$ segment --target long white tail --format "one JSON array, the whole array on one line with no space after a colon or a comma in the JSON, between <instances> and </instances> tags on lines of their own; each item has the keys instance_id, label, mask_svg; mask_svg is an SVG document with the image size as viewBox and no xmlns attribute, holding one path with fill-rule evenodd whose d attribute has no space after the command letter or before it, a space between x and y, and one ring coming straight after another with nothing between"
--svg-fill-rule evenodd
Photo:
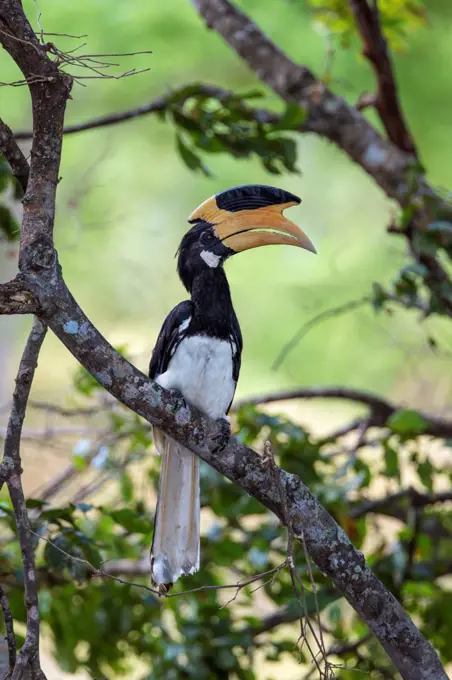
<instances>
[{"instance_id":1,"label":"long white tail","mask_svg":"<svg viewBox=\"0 0 452 680\"><path fill-rule=\"evenodd\" d=\"M200 551L200 504L199 459L186 448L154 427L154 440L157 450L162 455L162 460L151 554L151 570L152 580L161 592L166 592L180 576L194 573L199 569Z\"/></svg>"}]
</instances>

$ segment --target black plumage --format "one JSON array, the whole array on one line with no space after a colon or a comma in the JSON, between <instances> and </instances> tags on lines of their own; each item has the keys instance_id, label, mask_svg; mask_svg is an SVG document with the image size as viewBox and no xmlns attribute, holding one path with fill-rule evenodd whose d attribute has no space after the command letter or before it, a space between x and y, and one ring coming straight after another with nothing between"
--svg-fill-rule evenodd
<instances>
[{"instance_id":1,"label":"black plumage","mask_svg":"<svg viewBox=\"0 0 452 680\"><path fill-rule=\"evenodd\" d=\"M280 243L315 250L308 238L298 227L283 216L284 209L300 202L299 198L281 189L259 185L247 185L227 190L207 200L196 209L189 218L192 228L185 234L179 247L177 269L181 280L191 298L180 303L170 312L163 325L154 348L149 369L150 377L166 388L179 390L187 401L214 419L227 419L239 377L243 344L240 328L233 306L228 282L223 267L226 260L235 253L259 246ZM162 461L151 555L152 581L165 593L173 582L182 575L191 574L199 568L200 520L199 479L199 459L181 444L154 427L154 438L157 451L162 455Z\"/></svg>"}]
</instances>

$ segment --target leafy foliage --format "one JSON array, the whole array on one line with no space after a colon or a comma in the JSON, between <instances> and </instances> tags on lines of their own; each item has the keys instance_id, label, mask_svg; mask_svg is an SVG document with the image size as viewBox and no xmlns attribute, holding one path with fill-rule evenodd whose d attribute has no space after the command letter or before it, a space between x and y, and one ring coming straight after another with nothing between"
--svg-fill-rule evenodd
<instances>
[{"instance_id":1,"label":"leafy foliage","mask_svg":"<svg viewBox=\"0 0 452 680\"><path fill-rule=\"evenodd\" d=\"M381 0L378 2L379 14L382 28L392 48L396 50L401 50L405 48L408 35L426 25L426 11L422 0ZM356 26L349 2L345 0L309 0L309 4L313 10L316 21L338 39L342 47L349 47L356 35Z\"/></svg>"},{"instance_id":2,"label":"leafy foliage","mask_svg":"<svg viewBox=\"0 0 452 680\"><path fill-rule=\"evenodd\" d=\"M287 134L296 130L303 122L306 113L296 104L289 104L281 115L259 115L257 110L250 107L248 101L264 96L259 90L240 94L231 93L215 88L208 88L201 86L188 86L175 91L168 100L166 108L160 115L168 120L176 127L176 148L182 160L188 169L202 172L207 175L211 173L202 159L201 154L227 153L237 159L257 157L268 172L275 175L297 172L296 163L296 148L295 139Z\"/></svg>"},{"instance_id":3,"label":"leafy foliage","mask_svg":"<svg viewBox=\"0 0 452 680\"><path fill-rule=\"evenodd\" d=\"M153 454L149 426L123 407L106 403L101 388L80 368L74 378L74 409L91 406L104 430L96 446L84 439L74 449L84 452L85 466L76 468L80 487L102 474L113 493L102 505L82 499L56 504L38 499L28 499L36 542L37 564L41 581L40 600L41 614L53 636L56 657L62 668L72 672L84 667L94 679L112 672L127 677L137 656L149 667L142 679L169 678L225 679L258 677L253 658L258 649L269 663L291 658L298 662L299 609L287 567L275 576L241 588L224 588L273 569L286 560L286 536L276 517L205 464L201 465L202 504L207 522L202 538L202 567L199 573L175 585L175 594L193 588L202 590L162 600L149 590L148 557L151 542L154 500L150 499L149 488L157 489L159 461ZM375 525L374 516L360 511L380 474L388 494L401 488L401 460L409 456L421 489L431 491L448 472L420 451L424 421L415 410L397 410L382 430L376 430L371 460L365 447L350 455L341 438L319 437L284 415L269 414L258 408L245 406L235 416L239 438L256 448L269 438L279 465L302 478L362 550L379 577L400 598L410 613L420 616L425 633L435 641L445 661L452 661L449 643L452 624L443 606L450 594L447 585L437 578L448 572L452 553L452 515L449 509L421 510L421 521L413 527L407 498L382 506L382 513L403 520L393 539L389 537L384 523ZM295 554L296 565L307 588L305 606L310 617L314 617L317 600L323 622L336 646L366 632L363 624L320 572L313 567L318 594L314 597L304 554L299 549ZM24 622L20 555L12 536L14 521L6 495L0 510L2 575L15 574L9 594L16 618ZM359 659L351 650L344 657L348 668L394 672L380 647L372 640L361 646ZM108 444L108 454L98 463L99 451ZM352 678L352 671L343 670L336 677ZM273 627L286 624L276 636ZM261 609L262 596L266 601L265 615ZM300 659L310 661L305 649Z\"/></svg>"}]
</instances>

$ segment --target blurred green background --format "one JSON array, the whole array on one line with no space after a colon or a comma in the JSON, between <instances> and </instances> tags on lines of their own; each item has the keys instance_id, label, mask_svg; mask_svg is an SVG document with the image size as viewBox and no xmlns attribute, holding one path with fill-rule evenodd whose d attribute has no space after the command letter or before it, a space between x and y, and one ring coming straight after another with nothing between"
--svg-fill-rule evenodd
<instances>
[{"instance_id":1,"label":"blurred green background","mask_svg":"<svg viewBox=\"0 0 452 680\"><path fill-rule=\"evenodd\" d=\"M300 175L275 177L264 172L257 161L240 161L218 154L206 158L214 178L189 172L176 152L174 130L153 115L119 125L68 136L64 143L55 238L68 285L91 319L113 343L127 343L144 371L164 315L186 294L176 276L174 254L187 225L186 218L196 205L215 192L240 183L272 183L299 194L304 201L289 216L304 228L318 248L318 257L281 246L253 251L228 262L227 271L245 342L239 395L290 385L340 383L377 390L417 406L443 411L451 400L451 384L447 348L452 346L451 332L430 320L419 327L412 313L401 312L382 318L366 307L322 323L305 337L277 372L271 369L273 359L299 326L319 312L368 293L374 279L387 283L405 260L404 244L384 231L397 210L367 176L332 145L311 135L298 136ZM152 50L152 54L119 59L117 74L130 68L150 68L146 73L119 80L85 80L74 86L66 122L70 123L144 104L182 82L203 81L238 90L259 85L251 72L215 33L207 30L188 0L109 2L105 0L66 2L25 0L24 6L36 29L88 36L81 39L47 36L65 50L87 42L82 52L101 53ZM394 57L403 105L431 182L444 187L452 184L450 117L451 113L452 5L448 0L427 1L428 25L410 35L406 48ZM240 4L293 59L310 67L319 75L326 74L329 43L325 32L314 23L311 8L301 0L241 0ZM332 59L331 88L353 103L364 90L372 90L374 82L370 67L359 55L359 45L354 42L348 50L337 49ZM55 338L49 336L42 353L35 391L55 399L63 395L76 362ZM8 396L29 318L0 318L1 398ZM25 87L1 88L1 115L14 130L31 128L30 99ZM15 273L15 249L0 245L0 272L2 281ZM6 54L0 54L1 81L14 81L20 75ZM425 340L434 327L440 351L434 354ZM282 109L275 96L269 91L262 105Z\"/></svg>"}]
</instances>

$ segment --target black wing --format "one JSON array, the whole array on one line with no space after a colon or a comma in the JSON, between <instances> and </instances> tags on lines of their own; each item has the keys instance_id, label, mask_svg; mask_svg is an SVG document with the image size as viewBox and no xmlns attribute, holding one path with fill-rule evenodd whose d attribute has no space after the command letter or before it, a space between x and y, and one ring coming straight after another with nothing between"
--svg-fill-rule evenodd
<instances>
[{"instance_id":1,"label":"black wing","mask_svg":"<svg viewBox=\"0 0 452 680\"><path fill-rule=\"evenodd\" d=\"M241 357L243 346L242 336L239 323L234 313L234 317L232 321L232 326L229 338L231 344L232 354L232 361L233 379L237 385L239 377L241 365ZM232 405L234 396L233 397L226 413L228 413Z\"/></svg>"},{"instance_id":2,"label":"black wing","mask_svg":"<svg viewBox=\"0 0 452 680\"><path fill-rule=\"evenodd\" d=\"M187 300L180 303L171 311L165 320L159 334L156 345L153 350L149 368L149 377L153 379L162 374L167 370L169 362L177 347L185 334L184 330L180 330L181 325L186 321L185 330L188 326L188 321L193 313L193 306L192 302Z\"/></svg>"}]
</instances>

